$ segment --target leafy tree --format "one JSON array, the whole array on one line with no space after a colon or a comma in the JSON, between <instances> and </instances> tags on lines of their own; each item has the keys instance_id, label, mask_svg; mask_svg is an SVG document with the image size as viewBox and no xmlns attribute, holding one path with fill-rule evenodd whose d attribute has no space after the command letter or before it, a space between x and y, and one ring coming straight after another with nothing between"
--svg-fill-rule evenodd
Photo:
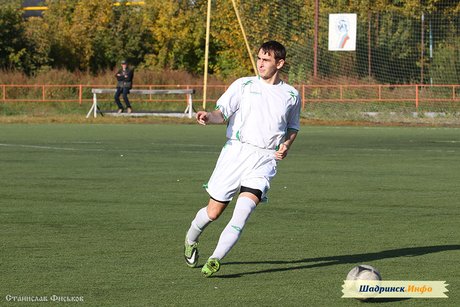
<instances>
[{"instance_id":1,"label":"leafy tree","mask_svg":"<svg viewBox=\"0 0 460 307\"><path fill-rule=\"evenodd\" d=\"M107 29L112 18L112 0L87 0L85 1L78 1L73 12L71 23L69 36L73 49L74 54L73 55L78 61L78 68L82 70L90 70L95 71L103 65L94 65L97 67L91 67L90 65L95 57L95 44L99 43L101 35L107 35L108 33Z\"/></svg>"},{"instance_id":2,"label":"leafy tree","mask_svg":"<svg viewBox=\"0 0 460 307\"><path fill-rule=\"evenodd\" d=\"M21 59L25 57L26 47L25 40L23 39L24 35L24 29L22 25L22 20L21 13L17 10L17 6L13 4L5 4L0 11L0 67L4 69L7 68L21 68Z\"/></svg>"},{"instance_id":3,"label":"leafy tree","mask_svg":"<svg viewBox=\"0 0 460 307\"><path fill-rule=\"evenodd\" d=\"M0 68L5 69L15 69L30 74L34 72L39 67L47 63L48 59L47 55L46 44L41 44L40 40L44 37L40 35L33 35L38 33L33 31L24 21L22 17L22 12L18 9L20 5L18 1L9 1L2 4L0 12ZM31 21L30 25L34 22L39 20Z\"/></svg>"},{"instance_id":4,"label":"leafy tree","mask_svg":"<svg viewBox=\"0 0 460 307\"><path fill-rule=\"evenodd\" d=\"M143 8L129 6L123 5L113 8L113 17L108 30L110 32L99 38L106 43L101 45L106 47L106 57L110 62L112 66L117 63L121 59L126 59L132 64L137 65L144 61L145 55L152 51L152 38L147 17Z\"/></svg>"},{"instance_id":5,"label":"leafy tree","mask_svg":"<svg viewBox=\"0 0 460 307\"><path fill-rule=\"evenodd\" d=\"M161 1L151 0L146 2L146 7L145 7L153 42L151 51L146 57L145 65L147 66L174 69L182 69L193 72L200 70L199 65L202 55L202 51L204 47L204 19L202 14L204 1L190 1L186 0L178 1Z\"/></svg>"},{"instance_id":6,"label":"leafy tree","mask_svg":"<svg viewBox=\"0 0 460 307\"><path fill-rule=\"evenodd\" d=\"M49 30L50 52L50 57L53 61L53 67L67 69L73 71L79 68L79 60L76 56L76 50L73 43L71 26L72 27L73 14L77 3L77 1L56 0L48 2L48 10L44 12L44 22L47 26Z\"/></svg>"},{"instance_id":7,"label":"leafy tree","mask_svg":"<svg viewBox=\"0 0 460 307\"><path fill-rule=\"evenodd\" d=\"M30 73L35 72L45 67L48 67L52 65L52 60L49 56L51 48L49 33L49 29L48 25L44 22L42 18L30 18L24 22L25 29L24 38L27 43L28 47L28 51L30 62L28 65L27 70Z\"/></svg>"},{"instance_id":8,"label":"leafy tree","mask_svg":"<svg viewBox=\"0 0 460 307\"><path fill-rule=\"evenodd\" d=\"M55 0L46 2L49 9L45 11L42 18L23 19L19 9L21 1L0 0L0 69L16 69L30 74L45 67L63 68L72 71L88 71L96 73L102 70L111 69L123 58L138 66L154 69L183 70L201 75L204 67L205 33L207 0L145 0L145 6L127 6L123 0L120 6L113 6L113 0ZM384 83L418 82L422 64L426 76L446 71L449 57L457 55L460 17L460 2L451 0L320 0L318 71L322 78L337 78L344 76L355 78L367 78L370 70L374 79ZM261 0L235 0L248 39L252 58L261 42L271 39L282 41L288 49L288 61L284 71L292 82L304 82L310 79L313 69L314 0L273 0L268 3ZM209 73L226 79L253 73L253 69L231 0L212 0L212 10ZM327 36L328 28L328 13L353 12L358 14L357 52L329 52ZM433 37L434 57L421 63L420 54L427 48L429 33ZM421 15L425 17L423 32L426 38L423 47L420 38L422 32ZM289 65L292 60L297 66Z\"/></svg>"}]
</instances>

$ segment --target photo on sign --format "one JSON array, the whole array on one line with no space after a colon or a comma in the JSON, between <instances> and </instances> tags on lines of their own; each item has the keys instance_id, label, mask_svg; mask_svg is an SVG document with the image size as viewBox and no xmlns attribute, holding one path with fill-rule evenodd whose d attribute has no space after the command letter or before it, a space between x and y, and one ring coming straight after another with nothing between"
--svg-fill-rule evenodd
<instances>
[{"instance_id":1,"label":"photo on sign","mask_svg":"<svg viewBox=\"0 0 460 307\"><path fill-rule=\"evenodd\" d=\"M356 38L357 18L357 14L329 14L329 40L328 49L331 51L356 51Z\"/></svg>"}]
</instances>

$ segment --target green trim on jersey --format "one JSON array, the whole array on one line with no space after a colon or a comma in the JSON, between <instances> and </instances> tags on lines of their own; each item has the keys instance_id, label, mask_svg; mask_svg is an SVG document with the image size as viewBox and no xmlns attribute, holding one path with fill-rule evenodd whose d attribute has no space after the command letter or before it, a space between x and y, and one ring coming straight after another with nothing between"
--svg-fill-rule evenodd
<instances>
[{"instance_id":1,"label":"green trim on jersey","mask_svg":"<svg viewBox=\"0 0 460 307\"><path fill-rule=\"evenodd\" d=\"M236 133L236 137L238 141L242 141L240 139L240 132L239 129Z\"/></svg>"},{"instance_id":2,"label":"green trim on jersey","mask_svg":"<svg viewBox=\"0 0 460 307\"><path fill-rule=\"evenodd\" d=\"M253 80L249 80L247 81L242 83L241 90L243 93L244 91L246 86L253 84Z\"/></svg>"},{"instance_id":3,"label":"green trim on jersey","mask_svg":"<svg viewBox=\"0 0 460 307\"><path fill-rule=\"evenodd\" d=\"M225 115L220 109L220 106L218 105L216 105L214 109L216 110L220 110L223 117L225 122L226 120L227 122L227 118L228 119Z\"/></svg>"},{"instance_id":4,"label":"green trim on jersey","mask_svg":"<svg viewBox=\"0 0 460 307\"><path fill-rule=\"evenodd\" d=\"M295 100L297 96L294 92L295 91L290 90L292 91L289 91L289 94L291 97L292 98Z\"/></svg>"},{"instance_id":5,"label":"green trim on jersey","mask_svg":"<svg viewBox=\"0 0 460 307\"><path fill-rule=\"evenodd\" d=\"M242 88L244 89L244 87L253 83L253 81L251 80L249 80L247 81L242 84Z\"/></svg>"}]
</instances>

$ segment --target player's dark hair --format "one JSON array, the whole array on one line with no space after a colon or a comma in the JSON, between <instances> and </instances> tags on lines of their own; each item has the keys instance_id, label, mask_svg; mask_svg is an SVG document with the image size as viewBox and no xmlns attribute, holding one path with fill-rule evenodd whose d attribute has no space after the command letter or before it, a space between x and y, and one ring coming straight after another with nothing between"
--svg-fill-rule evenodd
<instances>
[{"instance_id":1,"label":"player's dark hair","mask_svg":"<svg viewBox=\"0 0 460 307\"><path fill-rule=\"evenodd\" d=\"M265 53L272 54L273 52L275 60L281 60L279 59L285 60L286 56L286 50L284 46L280 43L276 41L268 41L264 43L263 43L259 49L259 51L261 50Z\"/></svg>"}]
</instances>

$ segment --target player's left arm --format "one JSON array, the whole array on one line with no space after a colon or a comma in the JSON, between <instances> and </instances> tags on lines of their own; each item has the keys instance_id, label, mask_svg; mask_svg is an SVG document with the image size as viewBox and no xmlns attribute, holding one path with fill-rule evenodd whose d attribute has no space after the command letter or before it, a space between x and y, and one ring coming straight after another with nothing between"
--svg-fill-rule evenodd
<instances>
[{"instance_id":1,"label":"player's left arm","mask_svg":"<svg viewBox=\"0 0 460 307\"><path fill-rule=\"evenodd\" d=\"M282 160L287 156L288 152L297 136L298 132L298 130L294 129L288 129L285 140L282 144L280 144L279 148L275 153L275 158L278 160Z\"/></svg>"},{"instance_id":2,"label":"player's left arm","mask_svg":"<svg viewBox=\"0 0 460 307\"><path fill-rule=\"evenodd\" d=\"M297 91L291 91L291 97L295 99L294 107L290 111L287 117L287 131L284 142L281 144L275 154L275 158L278 160L283 160L287 156L288 152L297 136L300 126L300 120L301 104L300 97Z\"/></svg>"}]
</instances>

